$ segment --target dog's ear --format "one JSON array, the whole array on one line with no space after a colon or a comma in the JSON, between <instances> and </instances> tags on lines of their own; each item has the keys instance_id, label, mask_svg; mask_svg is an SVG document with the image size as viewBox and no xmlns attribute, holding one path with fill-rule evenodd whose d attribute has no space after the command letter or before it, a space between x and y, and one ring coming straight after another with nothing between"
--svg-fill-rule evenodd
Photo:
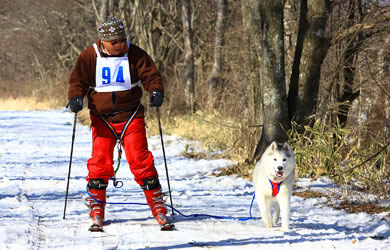
<instances>
[{"instance_id":1,"label":"dog's ear","mask_svg":"<svg viewBox=\"0 0 390 250\"><path fill-rule=\"evenodd\" d=\"M278 148L278 146L276 142L274 141L273 141L270 146L271 146L271 150L277 150Z\"/></svg>"},{"instance_id":2,"label":"dog's ear","mask_svg":"<svg viewBox=\"0 0 390 250\"><path fill-rule=\"evenodd\" d=\"M283 150L288 151L289 151L290 148L287 142L285 142L282 147Z\"/></svg>"}]
</instances>

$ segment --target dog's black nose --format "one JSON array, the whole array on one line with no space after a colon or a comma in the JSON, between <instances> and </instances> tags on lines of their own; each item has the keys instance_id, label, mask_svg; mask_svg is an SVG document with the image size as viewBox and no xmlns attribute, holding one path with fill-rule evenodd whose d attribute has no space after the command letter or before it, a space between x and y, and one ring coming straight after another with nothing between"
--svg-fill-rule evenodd
<instances>
[{"instance_id":1,"label":"dog's black nose","mask_svg":"<svg viewBox=\"0 0 390 250\"><path fill-rule=\"evenodd\" d=\"M281 167L280 165L278 168L279 171L282 171L283 169L282 165Z\"/></svg>"}]
</instances>

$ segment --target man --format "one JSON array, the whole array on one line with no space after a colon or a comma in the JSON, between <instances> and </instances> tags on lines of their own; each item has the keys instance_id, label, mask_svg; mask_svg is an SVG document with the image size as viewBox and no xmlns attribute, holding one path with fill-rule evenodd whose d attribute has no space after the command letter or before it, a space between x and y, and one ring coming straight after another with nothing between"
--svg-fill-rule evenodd
<instances>
[{"instance_id":1,"label":"man","mask_svg":"<svg viewBox=\"0 0 390 250\"><path fill-rule=\"evenodd\" d=\"M83 108L83 96L88 96L88 105L92 125L92 155L87 164L88 168L87 182L90 195L94 197L89 199L90 215L93 223L89 231L102 231L102 222L104 218L106 195L106 190L109 179L115 175L113 167L113 151L118 142L119 148L123 146L130 169L134 176L136 181L144 191L147 202L151 209L153 215L163 230L171 230L173 226L166 217L167 210L165 206L157 171L154 165L154 159L152 153L148 150L144 118L144 108L140 102L142 94L141 84L150 95L150 107L160 107L163 102L163 86L160 74L153 61L147 53L133 44L127 42L124 26L121 20L115 17L108 17L98 29L98 41L81 53L71 74L69 82L68 98L71 111L77 113Z\"/></svg>"}]
</instances>

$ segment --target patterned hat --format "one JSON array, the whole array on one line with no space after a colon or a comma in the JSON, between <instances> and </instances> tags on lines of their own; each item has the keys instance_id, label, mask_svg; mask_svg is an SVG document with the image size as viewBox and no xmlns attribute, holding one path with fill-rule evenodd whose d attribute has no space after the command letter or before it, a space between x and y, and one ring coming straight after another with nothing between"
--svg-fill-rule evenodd
<instances>
[{"instance_id":1,"label":"patterned hat","mask_svg":"<svg viewBox=\"0 0 390 250\"><path fill-rule=\"evenodd\" d=\"M124 26L121 20L115 17L108 17L99 27L98 29L99 37L102 41L111 41L120 38L126 38L126 34L124 28Z\"/></svg>"}]
</instances>

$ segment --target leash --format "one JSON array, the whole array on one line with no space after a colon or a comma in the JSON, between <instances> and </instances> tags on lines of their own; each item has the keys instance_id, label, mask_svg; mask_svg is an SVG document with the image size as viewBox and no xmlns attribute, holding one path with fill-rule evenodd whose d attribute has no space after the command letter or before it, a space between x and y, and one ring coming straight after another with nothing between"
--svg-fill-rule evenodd
<instances>
[{"instance_id":1,"label":"leash","mask_svg":"<svg viewBox=\"0 0 390 250\"><path fill-rule=\"evenodd\" d=\"M184 217L208 217L216 219L232 220L243 221L247 221L251 219L253 219L251 211L252 209L255 197L254 193L253 196L250 206L249 211L249 217L245 218L241 218L226 216L220 216L205 214L192 214L186 215L178 210L167 204L165 205L171 208L171 209L175 211L180 215ZM87 183L86 190L86 191L89 197L98 203L116 205L144 205L148 206L148 204L146 203L141 203L131 202L127 203L119 202L109 202L101 201L93 197L89 192L88 188L88 184Z\"/></svg>"}]
</instances>

